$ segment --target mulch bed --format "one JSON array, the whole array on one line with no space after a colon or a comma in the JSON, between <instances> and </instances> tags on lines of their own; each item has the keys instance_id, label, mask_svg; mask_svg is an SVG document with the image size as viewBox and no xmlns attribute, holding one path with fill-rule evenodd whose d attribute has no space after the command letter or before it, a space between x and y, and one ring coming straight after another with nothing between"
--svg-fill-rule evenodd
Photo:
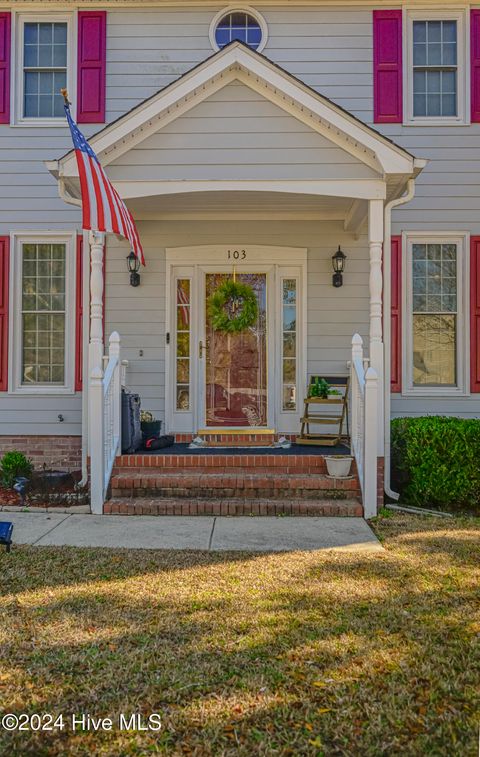
<instances>
[{"instance_id":1,"label":"mulch bed","mask_svg":"<svg viewBox=\"0 0 480 757\"><path fill-rule=\"evenodd\" d=\"M81 478L81 471L75 471L69 474L67 481L51 486L47 486L41 477L41 473L34 474L34 476L31 488L27 491L23 505L29 508L42 508L46 507L53 508L57 507L62 508L86 503L84 501L85 495L84 491L78 489L78 483ZM0 486L0 506L19 506L23 504L19 495L14 489Z\"/></svg>"}]
</instances>

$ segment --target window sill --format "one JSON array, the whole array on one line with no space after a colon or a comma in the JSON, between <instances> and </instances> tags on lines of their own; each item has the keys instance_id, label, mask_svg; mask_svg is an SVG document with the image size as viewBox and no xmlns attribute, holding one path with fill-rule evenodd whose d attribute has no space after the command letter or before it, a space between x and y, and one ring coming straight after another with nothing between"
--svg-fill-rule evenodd
<instances>
[{"instance_id":1,"label":"window sill","mask_svg":"<svg viewBox=\"0 0 480 757\"><path fill-rule=\"evenodd\" d=\"M463 119L452 119L448 118L442 119L412 119L403 121L403 126L408 127L429 127L433 126L450 127L454 126L461 127L471 126L471 122Z\"/></svg>"},{"instance_id":2,"label":"window sill","mask_svg":"<svg viewBox=\"0 0 480 757\"><path fill-rule=\"evenodd\" d=\"M19 386L14 389L9 391L8 394L14 396L22 395L33 396L43 395L54 396L69 395L73 396L76 392L71 387L57 386L53 387L40 385L34 388Z\"/></svg>"},{"instance_id":3,"label":"window sill","mask_svg":"<svg viewBox=\"0 0 480 757\"><path fill-rule=\"evenodd\" d=\"M404 399L421 398L442 399L464 398L470 396L470 392L463 389L456 388L450 389L431 387L430 388L420 389L412 389L403 391L400 395Z\"/></svg>"},{"instance_id":4,"label":"window sill","mask_svg":"<svg viewBox=\"0 0 480 757\"><path fill-rule=\"evenodd\" d=\"M23 119L10 124L11 127L30 128L34 128L39 127L43 128L48 127L56 127L54 128L62 127L68 130L68 124L65 118L46 119L42 119Z\"/></svg>"}]
</instances>

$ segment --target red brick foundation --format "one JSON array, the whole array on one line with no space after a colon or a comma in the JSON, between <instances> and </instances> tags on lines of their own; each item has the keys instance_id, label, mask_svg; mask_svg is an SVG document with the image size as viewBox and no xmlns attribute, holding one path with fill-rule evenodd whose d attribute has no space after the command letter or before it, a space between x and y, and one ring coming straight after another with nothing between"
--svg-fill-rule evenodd
<instances>
[{"instance_id":1,"label":"red brick foundation","mask_svg":"<svg viewBox=\"0 0 480 757\"><path fill-rule=\"evenodd\" d=\"M61 436L45 435L39 436L17 435L13 436L0 436L0 455L8 451L15 450L22 452L28 457L32 459L35 469L41 469L44 464L49 468L72 471L81 469L81 436Z\"/></svg>"}]
</instances>

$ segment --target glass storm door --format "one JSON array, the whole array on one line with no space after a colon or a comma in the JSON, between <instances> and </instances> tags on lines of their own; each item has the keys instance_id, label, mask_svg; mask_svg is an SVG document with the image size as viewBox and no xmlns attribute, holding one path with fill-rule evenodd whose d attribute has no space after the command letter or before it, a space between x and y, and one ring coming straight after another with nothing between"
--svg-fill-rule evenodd
<instances>
[{"instance_id":1,"label":"glass storm door","mask_svg":"<svg viewBox=\"0 0 480 757\"><path fill-rule=\"evenodd\" d=\"M253 287L258 303L258 319L251 327L240 333L228 334L214 329L208 311L208 299L218 286L231 277L232 273L205 273L205 419L207 427L267 427L268 378L267 365L267 273L236 273L236 280Z\"/></svg>"}]
</instances>

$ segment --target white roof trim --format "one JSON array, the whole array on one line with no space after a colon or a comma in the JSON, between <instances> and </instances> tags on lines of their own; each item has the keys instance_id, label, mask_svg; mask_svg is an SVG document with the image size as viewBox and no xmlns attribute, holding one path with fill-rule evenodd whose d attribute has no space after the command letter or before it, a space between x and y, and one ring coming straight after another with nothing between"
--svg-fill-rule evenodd
<instances>
[{"instance_id":1,"label":"white roof trim","mask_svg":"<svg viewBox=\"0 0 480 757\"><path fill-rule=\"evenodd\" d=\"M306 86L259 54L238 42L228 46L104 129L90 139L91 145L105 166L130 149L232 81L239 80L294 116L381 174L397 174L412 175L420 164L410 154ZM58 161L49 161L46 166L57 176L78 177L75 155L72 151Z\"/></svg>"}]
</instances>

